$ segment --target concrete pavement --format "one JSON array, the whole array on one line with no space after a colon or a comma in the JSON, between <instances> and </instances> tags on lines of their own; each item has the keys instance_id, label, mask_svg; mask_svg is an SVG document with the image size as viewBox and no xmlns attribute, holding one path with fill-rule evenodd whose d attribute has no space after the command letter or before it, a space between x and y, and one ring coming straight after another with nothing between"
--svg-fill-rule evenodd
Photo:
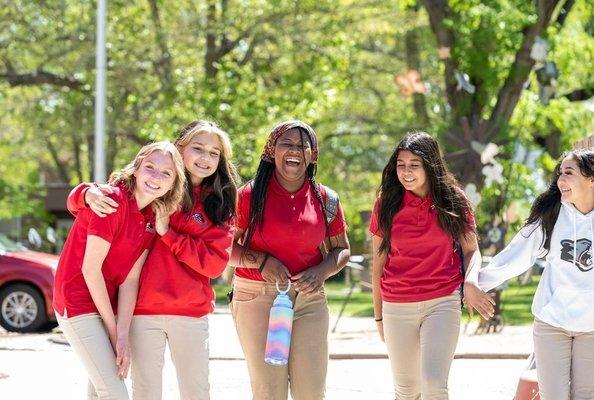
<instances>
[{"instance_id":1,"label":"concrete pavement","mask_svg":"<svg viewBox=\"0 0 594 400\"><path fill-rule=\"evenodd\" d=\"M49 399L72 400L85 398L86 384L86 375L69 346L65 345L59 333L19 335L0 332L0 399ZM521 327L505 327L501 333L475 336L463 333L460 338L450 377L451 399L511 400L520 374L526 363L523 357L532 351L531 326ZM343 317L339 322L336 333L330 334L330 346L331 358L328 371L327 388L327 399L371 399L376 400L393 399L390 368L385 349L375 330L375 323L372 318L351 318ZM211 400L251 399L247 369L231 317L226 307L220 307L210 316L211 358L210 368ZM167 354L163 384L163 400L178 399L175 371ZM334 325L336 317L332 317L330 327ZM474 332L472 325L467 331Z\"/></svg>"}]
</instances>

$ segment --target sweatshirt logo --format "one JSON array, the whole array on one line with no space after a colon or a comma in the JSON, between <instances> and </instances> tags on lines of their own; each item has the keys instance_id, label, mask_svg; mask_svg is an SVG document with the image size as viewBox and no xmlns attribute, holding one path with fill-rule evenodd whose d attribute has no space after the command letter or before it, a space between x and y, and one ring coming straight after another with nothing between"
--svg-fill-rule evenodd
<instances>
[{"instance_id":1,"label":"sweatshirt logo","mask_svg":"<svg viewBox=\"0 0 594 400\"><path fill-rule=\"evenodd\" d=\"M194 213L191 217L191 219L197 222L201 225L203 225L205 224L205 220L202 214L198 212L196 213Z\"/></svg>"},{"instance_id":2,"label":"sweatshirt logo","mask_svg":"<svg viewBox=\"0 0 594 400\"><path fill-rule=\"evenodd\" d=\"M150 233L154 233L155 231L155 229L152 223L151 222L147 222L146 224L145 231Z\"/></svg>"},{"instance_id":3,"label":"sweatshirt logo","mask_svg":"<svg viewBox=\"0 0 594 400\"><path fill-rule=\"evenodd\" d=\"M561 241L561 259L574 264L581 272L587 272L593 269L594 267L592 259L592 242L587 239L583 238L577 240L576 245L575 257L576 258L574 263L574 241L567 239Z\"/></svg>"}]
</instances>

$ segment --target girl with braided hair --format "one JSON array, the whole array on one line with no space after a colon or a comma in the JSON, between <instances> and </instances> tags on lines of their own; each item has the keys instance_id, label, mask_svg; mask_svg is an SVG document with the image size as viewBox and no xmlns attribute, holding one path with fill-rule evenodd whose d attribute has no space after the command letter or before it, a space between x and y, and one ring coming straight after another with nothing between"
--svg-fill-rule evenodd
<instances>
[{"instance_id":1,"label":"girl with braided hair","mask_svg":"<svg viewBox=\"0 0 594 400\"><path fill-rule=\"evenodd\" d=\"M325 398L325 384L328 359L328 344L327 339L329 318L324 286L325 280L340 271L348 261L350 251L342 208L339 203L332 204L332 198L338 202L335 192L315 182L318 147L316 135L310 126L300 121L291 120L280 123L270 133L254 180L241 188L238 193L238 212L234 244L230 264L236 267L233 286L233 297L230 305L240 342L246 357L254 399L287 399L289 385L293 400L316 400ZM294 316L289 360L286 366L268 366L264 360L269 314L273 301L277 294L276 283L285 288L290 279L292 287L288 293L294 305Z\"/></svg>"}]
</instances>

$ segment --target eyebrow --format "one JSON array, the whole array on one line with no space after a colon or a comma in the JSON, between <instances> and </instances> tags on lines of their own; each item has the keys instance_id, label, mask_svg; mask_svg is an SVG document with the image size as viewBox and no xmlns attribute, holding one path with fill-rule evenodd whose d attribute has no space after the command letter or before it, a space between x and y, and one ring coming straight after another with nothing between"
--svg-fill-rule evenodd
<instances>
[{"instance_id":1,"label":"eyebrow","mask_svg":"<svg viewBox=\"0 0 594 400\"><path fill-rule=\"evenodd\" d=\"M194 138L190 143L190 145L199 145L204 146L206 145L197 138ZM222 149L217 145L215 145L214 148L218 150L220 152L222 152Z\"/></svg>"},{"instance_id":2,"label":"eyebrow","mask_svg":"<svg viewBox=\"0 0 594 400\"><path fill-rule=\"evenodd\" d=\"M423 161L419 158L415 158L410 160L412 162L421 162ZM397 157L397 162L405 162L405 160L398 158Z\"/></svg>"}]
</instances>

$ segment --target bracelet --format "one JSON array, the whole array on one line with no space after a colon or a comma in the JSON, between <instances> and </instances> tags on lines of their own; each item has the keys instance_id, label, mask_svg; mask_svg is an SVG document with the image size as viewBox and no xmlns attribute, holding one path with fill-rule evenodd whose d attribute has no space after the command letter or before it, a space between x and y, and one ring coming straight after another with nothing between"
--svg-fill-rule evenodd
<instances>
[{"instance_id":1,"label":"bracelet","mask_svg":"<svg viewBox=\"0 0 594 400\"><path fill-rule=\"evenodd\" d=\"M270 255L269 253L266 253L263 260L258 268L258 272L259 270L260 274L265 266L265 262L266 263Z\"/></svg>"},{"instance_id":2,"label":"bracelet","mask_svg":"<svg viewBox=\"0 0 594 400\"><path fill-rule=\"evenodd\" d=\"M380 319L375 319L375 322L379 322L383 321L383 318L378 318Z\"/></svg>"}]
</instances>

